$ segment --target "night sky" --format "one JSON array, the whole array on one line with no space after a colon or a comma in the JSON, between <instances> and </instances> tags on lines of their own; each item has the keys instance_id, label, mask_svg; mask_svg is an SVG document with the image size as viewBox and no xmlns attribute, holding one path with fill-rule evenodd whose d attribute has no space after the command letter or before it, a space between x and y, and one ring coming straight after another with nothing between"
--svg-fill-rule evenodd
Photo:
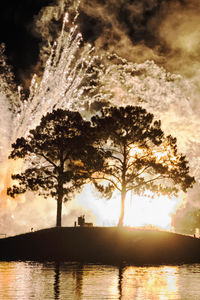
<instances>
[{"instance_id":1,"label":"night sky","mask_svg":"<svg viewBox=\"0 0 200 300\"><path fill-rule=\"evenodd\" d=\"M39 51L39 47L41 40L40 36L35 33L33 24L34 22L34 16L38 14L42 7L49 5L53 1L47 0L8 0L3 3L0 12L0 39L1 43L5 43L6 47L6 53L8 60L9 64L12 65L16 78L20 84L25 76L29 77L32 67L37 63Z\"/></svg>"}]
</instances>

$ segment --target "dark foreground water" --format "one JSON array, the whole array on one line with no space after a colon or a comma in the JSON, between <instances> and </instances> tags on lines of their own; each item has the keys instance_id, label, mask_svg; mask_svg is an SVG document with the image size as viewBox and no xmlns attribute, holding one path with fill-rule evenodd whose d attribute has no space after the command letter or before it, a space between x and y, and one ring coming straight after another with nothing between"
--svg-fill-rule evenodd
<instances>
[{"instance_id":1,"label":"dark foreground water","mask_svg":"<svg viewBox=\"0 0 200 300\"><path fill-rule=\"evenodd\" d=\"M12 300L16 299L23 300L35 299L37 300L82 299L86 300L91 299L107 299L162 300L176 299L187 300L200 299L200 264L196 264L175 266L141 267L129 266L121 268L113 266L73 263L60 263L14 262L0 262L0 299Z\"/></svg>"}]
</instances>

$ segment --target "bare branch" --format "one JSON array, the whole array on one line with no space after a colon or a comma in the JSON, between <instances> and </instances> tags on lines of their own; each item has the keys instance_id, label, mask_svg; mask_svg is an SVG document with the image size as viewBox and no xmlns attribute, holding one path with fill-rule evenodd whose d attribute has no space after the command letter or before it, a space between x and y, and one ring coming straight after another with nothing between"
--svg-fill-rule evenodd
<instances>
[{"instance_id":1,"label":"bare branch","mask_svg":"<svg viewBox=\"0 0 200 300\"><path fill-rule=\"evenodd\" d=\"M121 192L121 190L113 180L109 178L102 176L104 177L91 177L91 180L105 180L111 182L117 190Z\"/></svg>"}]
</instances>

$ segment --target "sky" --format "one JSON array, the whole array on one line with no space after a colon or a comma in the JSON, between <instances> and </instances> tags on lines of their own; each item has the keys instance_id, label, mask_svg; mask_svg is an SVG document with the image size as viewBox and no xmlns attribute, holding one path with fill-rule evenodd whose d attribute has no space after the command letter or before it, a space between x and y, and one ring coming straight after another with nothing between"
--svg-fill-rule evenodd
<instances>
[{"instance_id":1,"label":"sky","mask_svg":"<svg viewBox=\"0 0 200 300\"><path fill-rule=\"evenodd\" d=\"M79 14L76 21L77 26L83 37L83 44L90 43L94 48L94 54L98 55L117 54L122 60L109 65L107 74L102 77L103 92L107 95L111 90L115 98L114 104L126 104L135 103L136 99L141 98L148 109L161 119L165 130L178 138L178 145L190 160L191 168L198 181L200 177L200 148L199 115L200 105L199 98L200 90L199 81L200 59L200 24L199 20L200 10L200 2L195 0L94 0L82 0L79 5ZM58 36L61 30L64 13L68 10L70 17L69 23L73 21L78 1L68 0L7 0L2 4L0 12L0 42L5 43L5 52L7 60L13 71L16 83L23 86L28 95L32 76L35 72L41 79L45 68L45 63L48 56L50 47ZM199 208L199 187L198 182L187 198L187 206ZM16 213L19 219L38 204L29 205L27 200L21 204L16 204ZM53 209L54 204L42 203L42 211ZM8 213L2 216L2 223L8 224ZM39 222L39 218L44 218L42 213L36 219L33 217L32 223ZM19 229L24 228L22 224L18 224ZM126 83L120 82L122 77ZM48 224L48 218L43 224ZM131 85L133 91L129 93ZM71 211L75 211L72 205ZM28 220L24 218L24 224ZM122 62L123 58L126 62Z\"/></svg>"},{"instance_id":2,"label":"sky","mask_svg":"<svg viewBox=\"0 0 200 300\"><path fill-rule=\"evenodd\" d=\"M8 58L8 61L12 66L18 82L20 83L24 80L22 79L30 76L30 72L33 66L37 63L39 50L39 45L42 39L34 33L34 16L38 14L43 7L51 2L48 0L16 0L9 0L5 1L1 4L0 17L0 39L1 43L5 43L6 47L6 54Z\"/></svg>"},{"instance_id":3,"label":"sky","mask_svg":"<svg viewBox=\"0 0 200 300\"><path fill-rule=\"evenodd\" d=\"M188 77L194 76L197 71L197 67L199 63L199 22L200 4L198 0L141 0L123 1L125 0L92 1L82 0L80 6L79 25L85 41L94 44L97 52L112 51L132 62L143 62L147 59L152 59L157 63L165 67L168 71L182 74ZM38 57L41 45L45 38L45 32L41 32L41 29L36 27L36 22L45 8L54 6L54 11L60 6L60 13L58 18L52 17L53 13L49 11L48 22L48 31L54 38L61 25L61 19L64 8L68 9L71 3L76 1L58 0L8 0L2 5L0 13L0 41L6 43L6 53L11 64L19 81L30 75L38 61Z\"/></svg>"}]
</instances>

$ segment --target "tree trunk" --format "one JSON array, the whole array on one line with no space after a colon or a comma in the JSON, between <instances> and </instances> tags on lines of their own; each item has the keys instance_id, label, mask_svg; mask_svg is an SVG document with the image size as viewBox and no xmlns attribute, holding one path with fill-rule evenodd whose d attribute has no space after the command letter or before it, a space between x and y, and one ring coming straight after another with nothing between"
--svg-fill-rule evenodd
<instances>
[{"instance_id":1,"label":"tree trunk","mask_svg":"<svg viewBox=\"0 0 200 300\"><path fill-rule=\"evenodd\" d=\"M121 195L121 212L118 224L118 227L122 227L124 222L125 205L126 191L124 190L122 190Z\"/></svg>"},{"instance_id":2,"label":"tree trunk","mask_svg":"<svg viewBox=\"0 0 200 300\"><path fill-rule=\"evenodd\" d=\"M128 168L127 165L127 146L126 142L124 142L123 151L123 155L124 159L122 165L122 175L121 180L122 178L121 200L121 212L118 224L118 227L123 227L124 220L125 208L126 189L126 173Z\"/></svg>"},{"instance_id":3,"label":"tree trunk","mask_svg":"<svg viewBox=\"0 0 200 300\"><path fill-rule=\"evenodd\" d=\"M56 221L56 225L57 227L61 227L61 223L62 211L62 201L63 197L62 193L59 193L57 201L57 212Z\"/></svg>"}]
</instances>

